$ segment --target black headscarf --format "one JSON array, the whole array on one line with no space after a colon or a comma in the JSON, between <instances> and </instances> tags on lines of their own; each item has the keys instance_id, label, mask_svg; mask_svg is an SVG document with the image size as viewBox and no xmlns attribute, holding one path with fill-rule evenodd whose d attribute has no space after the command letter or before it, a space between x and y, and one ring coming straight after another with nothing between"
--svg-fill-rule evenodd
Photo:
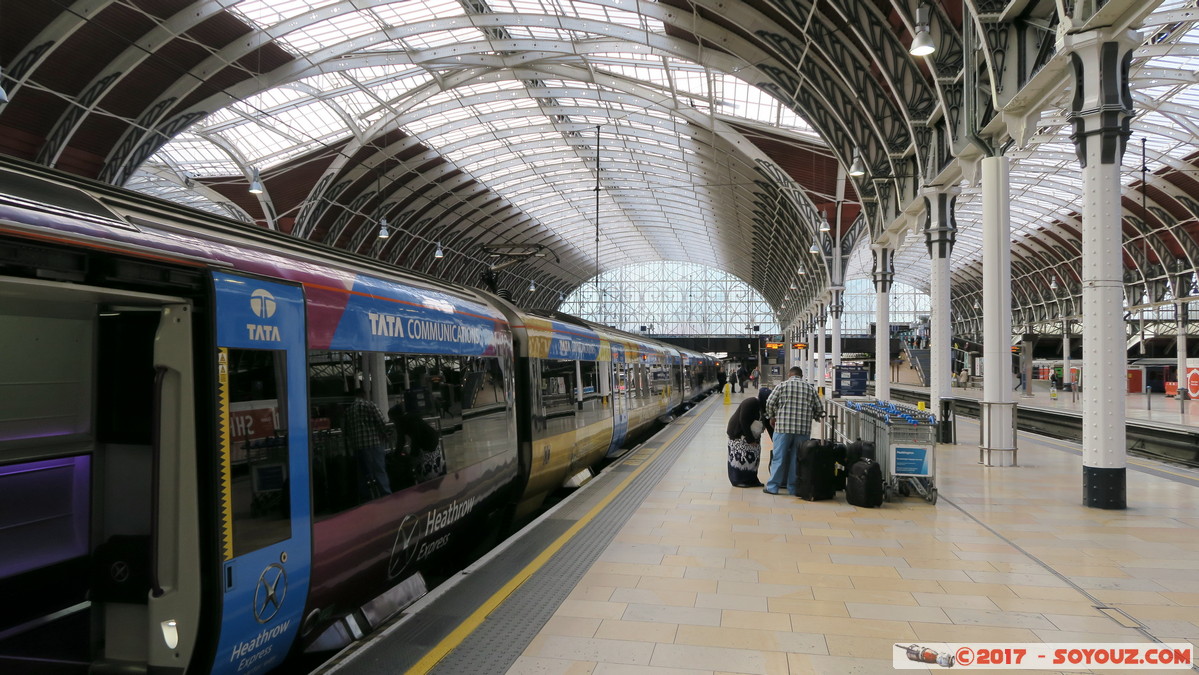
<instances>
[{"instance_id":1,"label":"black headscarf","mask_svg":"<svg viewBox=\"0 0 1199 675\"><path fill-rule=\"evenodd\" d=\"M761 405L757 397L744 399L730 418L726 431L729 440L745 437L747 440L756 441L759 435L752 433L751 426L753 422L760 421Z\"/></svg>"},{"instance_id":2,"label":"black headscarf","mask_svg":"<svg viewBox=\"0 0 1199 675\"><path fill-rule=\"evenodd\" d=\"M758 390L757 397L759 401L761 410L765 411L767 401L772 391L771 388L762 386Z\"/></svg>"}]
</instances>

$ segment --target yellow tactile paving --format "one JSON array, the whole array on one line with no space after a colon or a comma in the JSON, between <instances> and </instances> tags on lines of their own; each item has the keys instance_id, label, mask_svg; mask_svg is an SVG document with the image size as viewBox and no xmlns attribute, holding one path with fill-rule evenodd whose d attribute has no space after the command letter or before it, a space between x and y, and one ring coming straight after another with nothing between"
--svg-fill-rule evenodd
<instances>
[{"instance_id":1,"label":"yellow tactile paving","mask_svg":"<svg viewBox=\"0 0 1199 675\"><path fill-rule=\"evenodd\" d=\"M1021 441L1022 467L991 469L978 465L976 446L940 446L937 481L943 500L933 507L917 497L890 503L877 510L848 506L840 493L835 501L812 503L727 485L723 427L740 397L716 412L510 672L651 675L741 673L874 673L890 671L893 644L921 642L1146 642L1150 640L1199 641L1199 488L1129 471L1129 511L1109 512L1081 507L1081 466L1078 456ZM1097 610L1095 605L1119 608L1144 627L1140 630L1122 625ZM978 433L960 423L959 439Z\"/></svg>"}]
</instances>

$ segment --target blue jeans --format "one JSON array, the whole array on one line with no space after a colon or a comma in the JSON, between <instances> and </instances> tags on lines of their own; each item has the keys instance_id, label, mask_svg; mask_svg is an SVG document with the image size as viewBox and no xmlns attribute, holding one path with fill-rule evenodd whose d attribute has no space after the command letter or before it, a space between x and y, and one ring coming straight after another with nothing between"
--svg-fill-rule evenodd
<instances>
[{"instance_id":1,"label":"blue jeans","mask_svg":"<svg viewBox=\"0 0 1199 675\"><path fill-rule=\"evenodd\" d=\"M798 449L802 443L809 439L809 435L792 433L776 433L772 435L773 447L770 469L770 477L767 482L765 490L772 493L777 493L781 485L786 484L790 495L797 496L798 484Z\"/></svg>"}]
</instances>

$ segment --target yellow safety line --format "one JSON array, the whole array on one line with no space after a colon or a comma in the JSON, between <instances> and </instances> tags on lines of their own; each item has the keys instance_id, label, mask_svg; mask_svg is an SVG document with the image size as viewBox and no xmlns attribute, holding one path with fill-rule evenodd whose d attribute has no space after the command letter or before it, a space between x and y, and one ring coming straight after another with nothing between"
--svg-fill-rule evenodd
<instances>
[{"instance_id":1,"label":"yellow safety line","mask_svg":"<svg viewBox=\"0 0 1199 675\"><path fill-rule=\"evenodd\" d=\"M583 527L587 524L621 492L691 425L690 421L684 425L666 442L593 508L559 537L469 616L454 630L406 672L411 675L422 675L428 672L452 650L461 644L502 602L539 569Z\"/></svg>"}]
</instances>

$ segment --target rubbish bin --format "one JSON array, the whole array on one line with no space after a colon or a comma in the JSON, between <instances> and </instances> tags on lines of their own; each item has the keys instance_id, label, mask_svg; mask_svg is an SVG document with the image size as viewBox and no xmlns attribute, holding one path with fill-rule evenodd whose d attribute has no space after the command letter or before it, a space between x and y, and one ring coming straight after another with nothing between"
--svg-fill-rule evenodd
<instances>
[{"instance_id":1,"label":"rubbish bin","mask_svg":"<svg viewBox=\"0 0 1199 675\"><path fill-rule=\"evenodd\" d=\"M956 422L955 418L956 406L954 399L950 398L942 398L938 400L940 404L937 426L937 440L941 443L956 444Z\"/></svg>"}]
</instances>

